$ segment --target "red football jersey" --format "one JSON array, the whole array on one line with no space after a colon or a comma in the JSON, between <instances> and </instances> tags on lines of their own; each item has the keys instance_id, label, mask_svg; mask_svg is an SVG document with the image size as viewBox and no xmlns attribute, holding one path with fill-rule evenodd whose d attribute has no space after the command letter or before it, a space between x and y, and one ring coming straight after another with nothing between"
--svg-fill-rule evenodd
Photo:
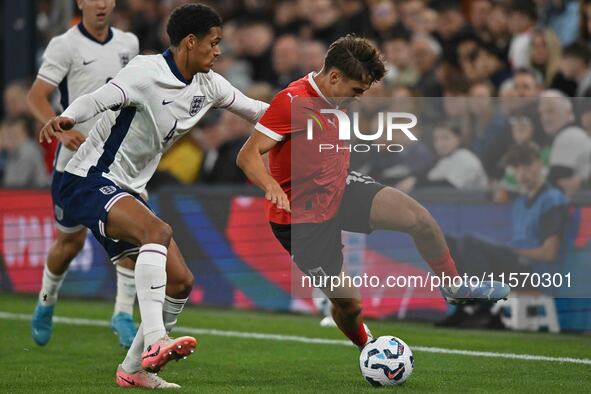
<instances>
[{"instance_id":1,"label":"red football jersey","mask_svg":"<svg viewBox=\"0 0 591 394\"><path fill-rule=\"evenodd\" d=\"M313 72L293 82L273 98L268 109L256 125L254 129L279 142L269 151L269 168L271 176L278 182L290 200L292 214L279 209L269 201L266 202L266 212L269 221L280 224L301 223L318 223L327 221L335 216L342 200L349 168L350 152L345 149L319 150L319 144L338 146L345 146L344 142L339 140L336 116L329 114L321 114L320 109L335 108L323 96L313 79ZM312 118L314 130L312 140L307 138L307 121Z\"/></svg>"}]
</instances>

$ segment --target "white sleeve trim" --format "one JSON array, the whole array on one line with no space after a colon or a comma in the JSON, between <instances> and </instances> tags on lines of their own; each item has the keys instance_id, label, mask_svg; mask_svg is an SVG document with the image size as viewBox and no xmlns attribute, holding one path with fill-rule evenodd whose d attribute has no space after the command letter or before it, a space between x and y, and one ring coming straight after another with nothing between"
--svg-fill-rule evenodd
<instances>
[{"instance_id":1,"label":"white sleeve trim","mask_svg":"<svg viewBox=\"0 0 591 394\"><path fill-rule=\"evenodd\" d=\"M44 75L38 73L37 78L42 80L56 87L59 85L59 82L57 82L54 80Z\"/></svg>"},{"instance_id":2,"label":"white sleeve trim","mask_svg":"<svg viewBox=\"0 0 591 394\"><path fill-rule=\"evenodd\" d=\"M255 130L256 130L264 134L272 139L276 141L281 141L285 139L285 136L282 135L277 133L266 127L259 122L255 124Z\"/></svg>"}]
</instances>

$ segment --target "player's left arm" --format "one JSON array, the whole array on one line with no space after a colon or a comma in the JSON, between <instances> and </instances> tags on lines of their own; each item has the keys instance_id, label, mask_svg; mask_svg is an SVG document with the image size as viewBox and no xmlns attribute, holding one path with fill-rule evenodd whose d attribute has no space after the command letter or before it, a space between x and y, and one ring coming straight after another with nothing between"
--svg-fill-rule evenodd
<instances>
[{"instance_id":1,"label":"player's left arm","mask_svg":"<svg viewBox=\"0 0 591 394\"><path fill-rule=\"evenodd\" d=\"M539 234L543 242L539 247L524 249L515 249L516 253L521 256L532 260L550 263L556 261L559 253L563 236L564 235L568 219L568 211L566 205L558 205L549 209L543 213L539 221Z\"/></svg>"},{"instance_id":2,"label":"player's left arm","mask_svg":"<svg viewBox=\"0 0 591 394\"><path fill-rule=\"evenodd\" d=\"M228 82L224 77L214 72L213 74L214 87L217 97L216 107L227 109L232 112L254 124L256 124L268 108L269 104L258 100L253 99L247 96Z\"/></svg>"},{"instance_id":3,"label":"player's left arm","mask_svg":"<svg viewBox=\"0 0 591 394\"><path fill-rule=\"evenodd\" d=\"M288 197L279 184L269 173L261 156L271 150L278 142L264 134L255 130L242 147L237 157L236 164L245 174L250 181L264 191L266 199L277 205L278 208L290 212L290 203Z\"/></svg>"}]
</instances>

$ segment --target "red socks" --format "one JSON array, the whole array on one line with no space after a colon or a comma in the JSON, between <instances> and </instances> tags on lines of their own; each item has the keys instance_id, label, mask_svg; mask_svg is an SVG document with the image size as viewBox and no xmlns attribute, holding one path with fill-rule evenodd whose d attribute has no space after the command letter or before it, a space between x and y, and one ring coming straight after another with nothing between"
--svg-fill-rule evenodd
<instances>
[{"instance_id":1,"label":"red socks","mask_svg":"<svg viewBox=\"0 0 591 394\"><path fill-rule=\"evenodd\" d=\"M446 275L451 277L460 276L456 268L455 263L450 253L449 249L446 249L444 253L440 258L433 260L426 261L435 273L437 275L441 277L442 273L446 274Z\"/></svg>"},{"instance_id":2,"label":"red socks","mask_svg":"<svg viewBox=\"0 0 591 394\"><path fill-rule=\"evenodd\" d=\"M347 337L356 345L359 347L363 347L367 342L368 340L368 336L364 326L363 322L362 320L356 331L348 332L344 332Z\"/></svg>"}]
</instances>

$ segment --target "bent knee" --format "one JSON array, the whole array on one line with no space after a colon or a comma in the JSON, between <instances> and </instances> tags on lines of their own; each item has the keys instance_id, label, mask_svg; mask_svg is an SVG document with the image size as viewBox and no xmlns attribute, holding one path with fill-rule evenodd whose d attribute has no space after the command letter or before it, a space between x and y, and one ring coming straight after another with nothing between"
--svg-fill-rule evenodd
<instances>
[{"instance_id":1,"label":"bent knee","mask_svg":"<svg viewBox=\"0 0 591 394\"><path fill-rule=\"evenodd\" d=\"M86 238L86 232L70 236L60 237L56 238L56 243L57 247L61 250L63 254L71 258L75 257L79 252L83 249Z\"/></svg>"},{"instance_id":2,"label":"bent knee","mask_svg":"<svg viewBox=\"0 0 591 394\"><path fill-rule=\"evenodd\" d=\"M159 220L152 224L148 226L144 231L143 238L141 241L142 244L154 243L162 245L167 246L169 245L173 235L173 231L170 225L162 221Z\"/></svg>"},{"instance_id":3,"label":"bent knee","mask_svg":"<svg viewBox=\"0 0 591 394\"><path fill-rule=\"evenodd\" d=\"M350 318L354 318L361 314L362 310L361 301L357 299L344 299L339 302L335 303L335 307L339 310L340 313Z\"/></svg>"},{"instance_id":4,"label":"bent knee","mask_svg":"<svg viewBox=\"0 0 591 394\"><path fill-rule=\"evenodd\" d=\"M420 235L431 232L433 226L434 220L432 216L426 208L419 206L414 210L413 215L413 219L411 229L411 233L416 235Z\"/></svg>"}]
</instances>

